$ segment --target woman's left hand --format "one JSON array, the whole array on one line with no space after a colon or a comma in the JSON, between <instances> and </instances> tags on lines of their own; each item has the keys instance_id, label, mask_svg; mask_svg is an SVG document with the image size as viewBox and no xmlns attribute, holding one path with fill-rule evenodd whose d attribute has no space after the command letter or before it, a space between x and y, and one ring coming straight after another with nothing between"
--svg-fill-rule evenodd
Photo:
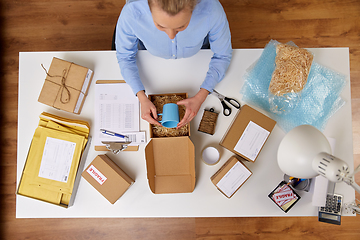
<instances>
[{"instance_id":1,"label":"woman's left hand","mask_svg":"<svg viewBox=\"0 0 360 240\"><path fill-rule=\"evenodd\" d=\"M177 102L178 105L184 105L186 109L185 112L184 116L180 122L178 124L176 128L178 129L184 126L188 123L195 117L199 110L202 104L205 100L209 93L210 92L205 89L201 88L197 94L193 97L186 99Z\"/></svg>"}]
</instances>

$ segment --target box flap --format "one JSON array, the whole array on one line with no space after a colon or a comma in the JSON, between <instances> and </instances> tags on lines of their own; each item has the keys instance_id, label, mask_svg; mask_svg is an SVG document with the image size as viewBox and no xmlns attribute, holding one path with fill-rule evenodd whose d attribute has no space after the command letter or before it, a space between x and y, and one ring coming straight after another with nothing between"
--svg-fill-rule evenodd
<instances>
[{"instance_id":1,"label":"box flap","mask_svg":"<svg viewBox=\"0 0 360 240\"><path fill-rule=\"evenodd\" d=\"M195 166L194 145L188 137L177 137L175 138L163 138L151 139L145 149L145 153L147 165L147 174L150 188L153 193L170 193L193 192L195 185Z\"/></svg>"},{"instance_id":2,"label":"box flap","mask_svg":"<svg viewBox=\"0 0 360 240\"><path fill-rule=\"evenodd\" d=\"M181 193L192 192L194 188L193 187L192 183L193 179L193 175L187 174L189 175L182 175L162 176L156 176L155 179L156 192L154 192L158 194L165 193Z\"/></svg>"},{"instance_id":3,"label":"box flap","mask_svg":"<svg viewBox=\"0 0 360 240\"><path fill-rule=\"evenodd\" d=\"M155 167L154 156L153 143L154 143L153 139L151 139L145 148L145 154L147 169L147 175L149 186L152 192L155 193Z\"/></svg>"}]
</instances>

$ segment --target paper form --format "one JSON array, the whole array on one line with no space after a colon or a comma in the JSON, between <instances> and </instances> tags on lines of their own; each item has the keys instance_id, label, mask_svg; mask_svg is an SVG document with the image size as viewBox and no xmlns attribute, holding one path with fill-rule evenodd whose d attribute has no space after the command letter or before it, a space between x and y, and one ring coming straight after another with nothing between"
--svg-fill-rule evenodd
<instances>
[{"instance_id":1,"label":"paper form","mask_svg":"<svg viewBox=\"0 0 360 240\"><path fill-rule=\"evenodd\" d=\"M223 177L216 185L227 197L231 197L234 192L251 176L251 172L239 162L237 162Z\"/></svg>"},{"instance_id":2,"label":"paper form","mask_svg":"<svg viewBox=\"0 0 360 240\"><path fill-rule=\"evenodd\" d=\"M253 161L255 160L263 145L268 137L270 133L270 132L255 123L251 121L250 121L239 140L235 146L234 149L236 151L247 157Z\"/></svg>"},{"instance_id":3,"label":"paper form","mask_svg":"<svg viewBox=\"0 0 360 240\"><path fill-rule=\"evenodd\" d=\"M48 137L47 136L46 140L40 167L39 174L38 176L44 178L57 181L64 182L66 183L68 179L75 150L76 143L64 140Z\"/></svg>"},{"instance_id":4,"label":"paper form","mask_svg":"<svg viewBox=\"0 0 360 240\"><path fill-rule=\"evenodd\" d=\"M139 102L137 98L133 93L129 85L125 83L108 83L104 84L95 84L95 127L94 142L95 146L103 145L101 141L124 141L121 138L104 136L100 131L100 129L104 129L121 134L125 134L127 132L139 132L140 112Z\"/></svg>"}]
</instances>

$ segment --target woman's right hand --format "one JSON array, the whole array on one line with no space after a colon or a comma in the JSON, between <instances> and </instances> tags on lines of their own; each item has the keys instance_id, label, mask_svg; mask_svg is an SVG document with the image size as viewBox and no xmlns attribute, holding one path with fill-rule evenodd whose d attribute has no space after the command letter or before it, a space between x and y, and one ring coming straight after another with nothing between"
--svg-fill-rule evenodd
<instances>
[{"instance_id":1,"label":"woman's right hand","mask_svg":"<svg viewBox=\"0 0 360 240\"><path fill-rule=\"evenodd\" d=\"M152 124L160 126L162 125L157 121L158 117L155 105L149 100L144 91L139 91L137 94L137 96L139 100L141 108L141 118L145 120L151 124Z\"/></svg>"}]
</instances>

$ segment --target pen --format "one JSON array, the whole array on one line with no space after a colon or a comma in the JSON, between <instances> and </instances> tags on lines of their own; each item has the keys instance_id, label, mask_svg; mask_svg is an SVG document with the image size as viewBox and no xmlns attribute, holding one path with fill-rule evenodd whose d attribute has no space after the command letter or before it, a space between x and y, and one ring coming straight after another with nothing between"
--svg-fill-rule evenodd
<instances>
[{"instance_id":1,"label":"pen","mask_svg":"<svg viewBox=\"0 0 360 240\"><path fill-rule=\"evenodd\" d=\"M124 135L109 131L104 129L100 129L100 130L103 134L107 134L108 135L122 138L127 139L128 139L128 136Z\"/></svg>"}]
</instances>

